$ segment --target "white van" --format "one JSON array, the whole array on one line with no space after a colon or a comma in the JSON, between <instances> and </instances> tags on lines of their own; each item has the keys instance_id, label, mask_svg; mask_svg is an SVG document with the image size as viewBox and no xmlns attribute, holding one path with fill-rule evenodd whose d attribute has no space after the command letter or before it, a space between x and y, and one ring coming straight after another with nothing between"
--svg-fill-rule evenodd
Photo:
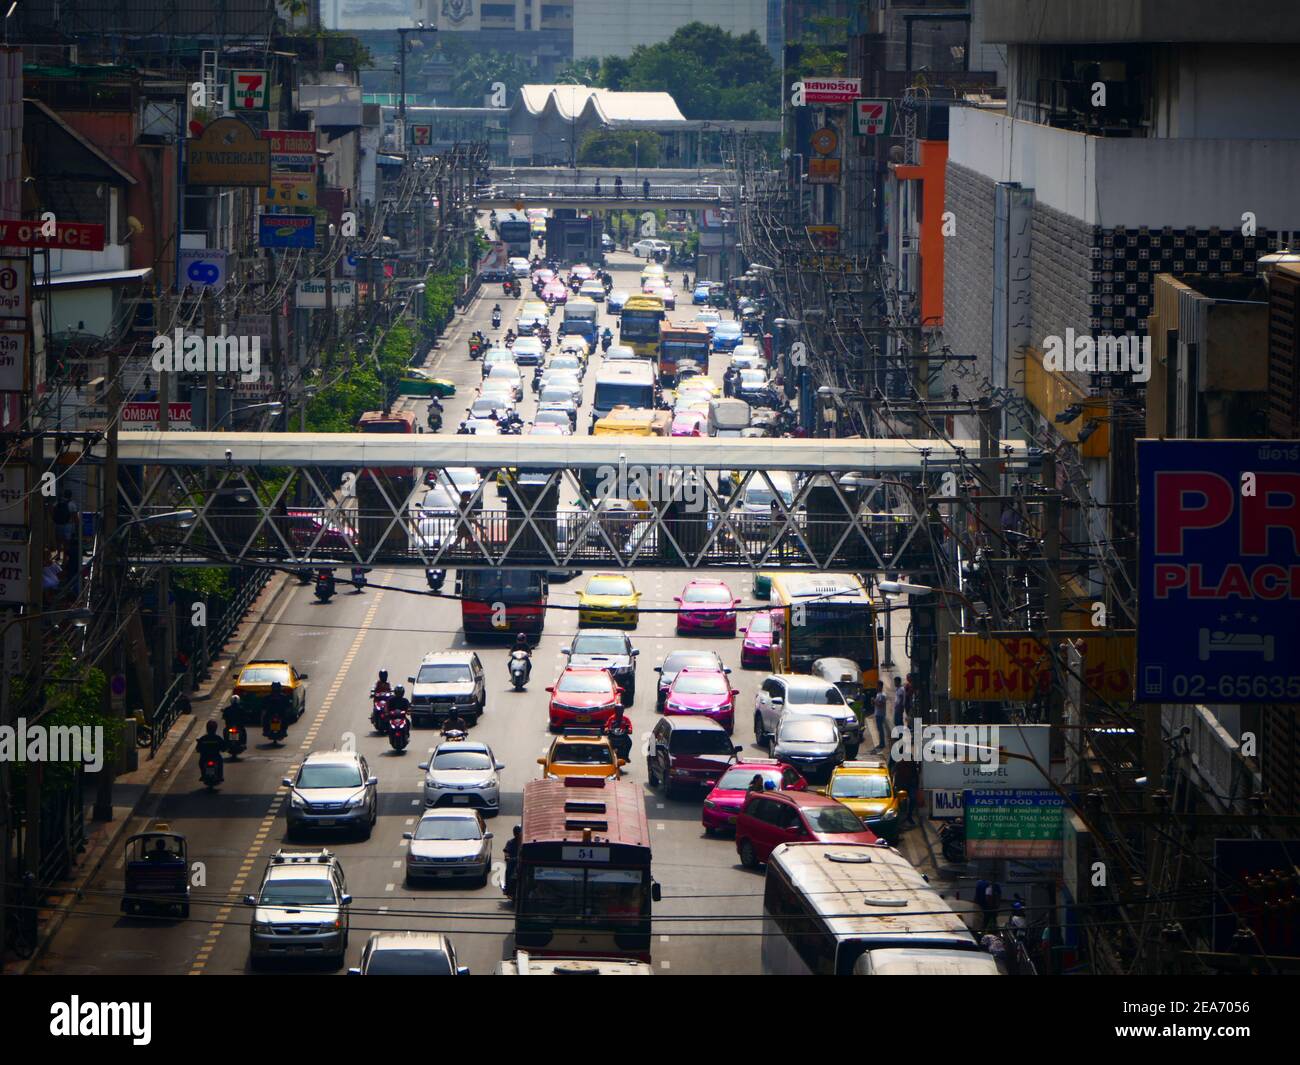
<instances>
[{"instance_id":1,"label":"white van","mask_svg":"<svg viewBox=\"0 0 1300 1065\"><path fill-rule=\"evenodd\" d=\"M786 509L793 507L795 491L789 474L782 471L767 471L765 480L762 473L756 473L745 488L742 500L742 511L745 515L766 517L770 516L774 496L772 488L777 490ZM769 479L772 487L767 484Z\"/></svg>"},{"instance_id":2,"label":"white van","mask_svg":"<svg viewBox=\"0 0 1300 1065\"><path fill-rule=\"evenodd\" d=\"M751 414L749 404L742 400L733 398L714 398L709 401L708 410L708 436L713 437L738 437L742 430L750 426Z\"/></svg>"}]
</instances>

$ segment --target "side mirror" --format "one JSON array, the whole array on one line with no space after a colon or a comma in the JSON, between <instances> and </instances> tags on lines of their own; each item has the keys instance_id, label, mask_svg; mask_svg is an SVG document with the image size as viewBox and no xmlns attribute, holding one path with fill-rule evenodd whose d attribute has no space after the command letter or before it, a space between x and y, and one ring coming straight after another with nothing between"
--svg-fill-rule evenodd
<instances>
[{"instance_id":1,"label":"side mirror","mask_svg":"<svg viewBox=\"0 0 1300 1065\"><path fill-rule=\"evenodd\" d=\"M731 667L724 667L724 671L723 669L724 674L728 674L729 675L732 671Z\"/></svg>"},{"instance_id":2,"label":"side mirror","mask_svg":"<svg viewBox=\"0 0 1300 1065\"><path fill-rule=\"evenodd\" d=\"M899 790L896 794L896 798L900 801L905 801L909 798L909 794L907 790Z\"/></svg>"},{"instance_id":3,"label":"side mirror","mask_svg":"<svg viewBox=\"0 0 1300 1065\"><path fill-rule=\"evenodd\" d=\"M546 763L546 758L543 756L536 759L538 765L544 766Z\"/></svg>"},{"instance_id":4,"label":"side mirror","mask_svg":"<svg viewBox=\"0 0 1300 1065\"><path fill-rule=\"evenodd\" d=\"M486 840L490 840L495 837L492 831L486 831L483 838Z\"/></svg>"},{"instance_id":5,"label":"side mirror","mask_svg":"<svg viewBox=\"0 0 1300 1065\"><path fill-rule=\"evenodd\" d=\"M362 975L360 968L354 967L347 970L347 975L352 976L357 976Z\"/></svg>"},{"instance_id":6,"label":"side mirror","mask_svg":"<svg viewBox=\"0 0 1300 1065\"><path fill-rule=\"evenodd\" d=\"M662 666L657 666L653 667L653 671L657 673L662 673Z\"/></svg>"},{"instance_id":7,"label":"side mirror","mask_svg":"<svg viewBox=\"0 0 1300 1065\"><path fill-rule=\"evenodd\" d=\"M500 771L504 770L507 766L503 763L498 761L494 765L495 770Z\"/></svg>"},{"instance_id":8,"label":"side mirror","mask_svg":"<svg viewBox=\"0 0 1300 1065\"><path fill-rule=\"evenodd\" d=\"M249 894L244 896L243 901L245 905L252 906L256 906L257 902L256 895Z\"/></svg>"},{"instance_id":9,"label":"side mirror","mask_svg":"<svg viewBox=\"0 0 1300 1065\"><path fill-rule=\"evenodd\" d=\"M674 596L673 599L676 602L680 604L684 601L681 596Z\"/></svg>"},{"instance_id":10,"label":"side mirror","mask_svg":"<svg viewBox=\"0 0 1300 1065\"><path fill-rule=\"evenodd\" d=\"M570 648L562 648L560 652L563 656L568 656L572 653Z\"/></svg>"},{"instance_id":11,"label":"side mirror","mask_svg":"<svg viewBox=\"0 0 1300 1065\"><path fill-rule=\"evenodd\" d=\"M470 969L465 966L458 966L456 970L456 976L470 976Z\"/></svg>"},{"instance_id":12,"label":"side mirror","mask_svg":"<svg viewBox=\"0 0 1300 1065\"><path fill-rule=\"evenodd\" d=\"M429 767L429 762L423 762L418 764L418 768L421 770L427 771Z\"/></svg>"},{"instance_id":13,"label":"side mirror","mask_svg":"<svg viewBox=\"0 0 1300 1065\"><path fill-rule=\"evenodd\" d=\"M414 840L414 833L410 832L403 832L401 837L405 840Z\"/></svg>"},{"instance_id":14,"label":"side mirror","mask_svg":"<svg viewBox=\"0 0 1300 1065\"><path fill-rule=\"evenodd\" d=\"M415 677L413 676L408 676L407 681L408 679L408 683L413 684L415 683Z\"/></svg>"},{"instance_id":15,"label":"side mirror","mask_svg":"<svg viewBox=\"0 0 1300 1065\"><path fill-rule=\"evenodd\" d=\"M661 885L657 882L652 882L652 901L657 902L661 901L662 895Z\"/></svg>"},{"instance_id":16,"label":"side mirror","mask_svg":"<svg viewBox=\"0 0 1300 1065\"><path fill-rule=\"evenodd\" d=\"M544 690L549 693L553 693L555 689L554 686L549 686L544 689Z\"/></svg>"},{"instance_id":17,"label":"side mirror","mask_svg":"<svg viewBox=\"0 0 1300 1065\"><path fill-rule=\"evenodd\" d=\"M738 689L731 689L730 692L732 698L734 699L739 696L740 693Z\"/></svg>"},{"instance_id":18,"label":"side mirror","mask_svg":"<svg viewBox=\"0 0 1300 1065\"><path fill-rule=\"evenodd\" d=\"M734 746L733 749L734 754L739 755L743 753L743 746Z\"/></svg>"},{"instance_id":19,"label":"side mirror","mask_svg":"<svg viewBox=\"0 0 1300 1065\"><path fill-rule=\"evenodd\" d=\"M345 907L352 905L353 897L349 894L344 894L340 900L340 904Z\"/></svg>"},{"instance_id":20,"label":"side mirror","mask_svg":"<svg viewBox=\"0 0 1300 1065\"><path fill-rule=\"evenodd\" d=\"M770 696L770 703L773 708L783 706L784 702L783 697L777 696Z\"/></svg>"},{"instance_id":21,"label":"side mirror","mask_svg":"<svg viewBox=\"0 0 1300 1065\"><path fill-rule=\"evenodd\" d=\"M883 626L878 625L876 629L876 637L878 641L883 641L885 638L885 632Z\"/></svg>"},{"instance_id":22,"label":"side mirror","mask_svg":"<svg viewBox=\"0 0 1300 1065\"><path fill-rule=\"evenodd\" d=\"M309 679L309 674L305 672L301 672L297 675L300 680L305 680Z\"/></svg>"},{"instance_id":23,"label":"side mirror","mask_svg":"<svg viewBox=\"0 0 1300 1065\"><path fill-rule=\"evenodd\" d=\"M281 782L283 786L292 788L293 783L290 777L284 777Z\"/></svg>"},{"instance_id":24,"label":"side mirror","mask_svg":"<svg viewBox=\"0 0 1300 1065\"><path fill-rule=\"evenodd\" d=\"M639 656L640 650L635 648L630 651L631 657L635 657Z\"/></svg>"},{"instance_id":25,"label":"side mirror","mask_svg":"<svg viewBox=\"0 0 1300 1065\"><path fill-rule=\"evenodd\" d=\"M628 759L622 758L618 758L618 765L621 767L628 765L629 763Z\"/></svg>"},{"instance_id":26,"label":"side mirror","mask_svg":"<svg viewBox=\"0 0 1300 1065\"><path fill-rule=\"evenodd\" d=\"M368 778L367 783L368 786L377 786L379 782L378 776L372 776Z\"/></svg>"}]
</instances>

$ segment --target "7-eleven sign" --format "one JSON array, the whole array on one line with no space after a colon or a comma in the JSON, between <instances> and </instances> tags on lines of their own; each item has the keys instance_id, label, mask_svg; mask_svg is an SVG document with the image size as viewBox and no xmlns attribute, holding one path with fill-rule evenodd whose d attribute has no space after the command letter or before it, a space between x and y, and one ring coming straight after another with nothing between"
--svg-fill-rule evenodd
<instances>
[{"instance_id":1,"label":"7-eleven sign","mask_svg":"<svg viewBox=\"0 0 1300 1065\"><path fill-rule=\"evenodd\" d=\"M268 75L266 70L232 70L231 75L231 110L268 110Z\"/></svg>"},{"instance_id":2,"label":"7-eleven sign","mask_svg":"<svg viewBox=\"0 0 1300 1065\"><path fill-rule=\"evenodd\" d=\"M879 136L887 133L890 100L856 99L853 104L853 125L855 134L861 136Z\"/></svg>"}]
</instances>

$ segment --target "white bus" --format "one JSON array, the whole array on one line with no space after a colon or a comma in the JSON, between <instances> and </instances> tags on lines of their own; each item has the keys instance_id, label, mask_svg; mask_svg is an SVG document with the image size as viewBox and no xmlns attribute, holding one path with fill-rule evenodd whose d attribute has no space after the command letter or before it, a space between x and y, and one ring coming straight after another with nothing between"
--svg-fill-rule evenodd
<instances>
[{"instance_id":1,"label":"white bus","mask_svg":"<svg viewBox=\"0 0 1300 1065\"><path fill-rule=\"evenodd\" d=\"M843 975L873 971L869 966L858 965L863 956L878 950L900 950L971 953L972 961L982 955L975 937L934 887L901 854L884 846L811 843L778 845L769 858L765 878L762 960L764 974Z\"/></svg>"},{"instance_id":2,"label":"white bus","mask_svg":"<svg viewBox=\"0 0 1300 1065\"><path fill-rule=\"evenodd\" d=\"M612 363L603 363L597 374L593 399L592 424L611 413L616 406L626 406L636 409L654 409L656 396L656 379L655 368L651 363L641 360L620 360Z\"/></svg>"}]
</instances>

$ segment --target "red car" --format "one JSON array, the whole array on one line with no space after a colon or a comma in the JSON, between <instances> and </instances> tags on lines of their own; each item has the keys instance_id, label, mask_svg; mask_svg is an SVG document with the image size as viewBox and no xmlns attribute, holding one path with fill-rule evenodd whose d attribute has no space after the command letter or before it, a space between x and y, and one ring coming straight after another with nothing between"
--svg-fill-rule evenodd
<instances>
[{"instance_id":1,"label":"red car","mask_svg":"<svg viewBox=\"0 0 1300 1065\"><path fill-rule=\"evenodd\" d=\"M848 807L827 796L806 792L765 792L748 792L736 822L736 846L742 864L749 869L766 862L775 847L783 843L806 842L861 844L876 844L877 838Z\"/></svg>"},{"instance_id":2,"label":"red car","mask_svg":"<svg viewBox=\"0 0 1300 1065\"><path fill-rule=\"evenodd\" d=\"M770 651L772 636L772 611L757 611L744 631L741 653L741 668L768 668L770 664Z\"/></svg>"},{"instance_id":3,"label":"red car","mask_svg":"<svg viewBox=\"0 0 1300 1065\"><path fill-rule=\"evenodd\" d=\"M356 544L357 538L353 532L332 522L323 521L320 512L305 510L288 510L290 542L297 550L324 549L347 550Z\"/></svg>"},{"instance_id":4,"label":"red car","mask_svg":"<svg viewBox=\"0 0 1300 1065\"><path fill-rule=\"evenodd\" d=\"M725 772L703 802L702 821L706 834L734 827L750 786L755 776L761 777L765 785L774 790L803 792L807 787L806 779L790 766L772 759L751 759L735 764Z\"/></svg>"},{"instance_id":5,"label":"red car","mask_svg":"<svg viewBox=\"0 0 1300 1065\"><path fill-rule=\"evenodd\" d=\"M678 672L667 692L663 712L668 715L697 715L707 717L717 722L731 735L734 728L735 702L739 692L732 688L726 675L722 672L697 670L688 668Z\"/></svg>"},{"instance_id":6,"label":"red car","mask_svg":"<svg viewBox=\"0 0 1300 1065\"><path fill-rule=\"evenodd\" d=\"M608 671L601 669L572 668L563 670L555 685L545 688L551 696L549 704L549 724L551 729L558 730L571 725L604 726L622 707L622 692Z\"/></svg>"},{"instance_id":7,"label":"red car","mask_svg":"<svg viewBox=\"0 0 1300 1065\"><path fill-rule=\"evenodd\" d=\"M717 579L700 578L691 580L684 588L682 595L673 598L679 605L677 616L676 635L707 632L719 633L735 637L737 627L736 607L741 603L732 593L725 582Z\"/></svg>"}]
</instances>

